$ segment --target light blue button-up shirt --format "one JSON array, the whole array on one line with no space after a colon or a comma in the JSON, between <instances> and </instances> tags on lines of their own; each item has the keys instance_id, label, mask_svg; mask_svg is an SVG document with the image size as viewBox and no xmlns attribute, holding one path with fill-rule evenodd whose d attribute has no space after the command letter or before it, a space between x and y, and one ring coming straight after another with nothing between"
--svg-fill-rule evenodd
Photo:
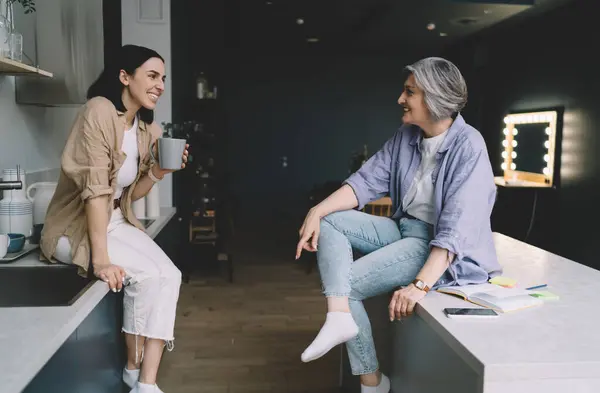
<instances>
[{"instance_id":1,"label":"light blue button-up shirt","mask_svg":"<svg viewBox=\"0 0 600 393\"><path fill-rule=\"evenodd\" d=\"M456 257L447 272L451 278L438 281L437 285L460 285L482 283L503 272L498 262L492 235L490 217L496 197L496 186L484 139L478 131L464 121L460 113L447 131L446 138L438 150L435 168L431 176L434 184L436 221L434 225L434 237L429 245L445 249L453 253ZM356 172L345 181L355 192L360 209L373 200L389 195L393 203L393 219L399 219L406 214L402 202L409 189L421 162L420 144L423 138L422 129L413 125L403 125L390 140Z\"/></svg>"}]
</instances>

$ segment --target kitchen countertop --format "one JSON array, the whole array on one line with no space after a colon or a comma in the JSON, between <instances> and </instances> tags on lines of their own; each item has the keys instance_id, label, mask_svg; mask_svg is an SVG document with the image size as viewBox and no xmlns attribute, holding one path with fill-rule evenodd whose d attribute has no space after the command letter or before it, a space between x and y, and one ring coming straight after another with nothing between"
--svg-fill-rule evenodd
<instances>
[{"instance_id":1,"label":"kitchen countertop","mask_svg":"<svg viewBox=\"0 0 600 393\"><path fill-rule=\"evenodd\" d=\"M481 321L464 321L446 318L442 310L447 307L478 307L461 299L435 292L420 301L417 312L464 361L483 378L490 391L520 391L515 386L501 390L492 390L493 384L519 381L546 385L546 391L559 391L556 387L551 389L552 384L558 384L560 380L572 382L596 378L600 365L600 340L597 335L600 319L595 311L600 300L598 285L600 278L599 271L495 232L494 239L499 260L504 268L503 276L518 280L517 287L522 288L542 284L549 284L547 290L560 296L558 301L546 300L542 306L503 314L496 320L488 323ZM593 391L583 389L578 391Z\"/></svg>"},{"instance_id":2,"label":"kitchen countertop","mask_svg":"<svg viewBox=\"0 0 600 393\"><path fill-rule=\"evenodd\" d=\"M108 285L101 281L96 281L73 305L66 307L32 307L0 308L0 393L20 393L81 323L100 302L109 291ZM163 207L160 211L161 215L146 230L150 237L155 238L177 212L175 208ZM9 265L22 267L35 266L47 266L51 268L58 265L47 263L39 260L39 252L37 250Z\"/></svg>"}]
</instances>

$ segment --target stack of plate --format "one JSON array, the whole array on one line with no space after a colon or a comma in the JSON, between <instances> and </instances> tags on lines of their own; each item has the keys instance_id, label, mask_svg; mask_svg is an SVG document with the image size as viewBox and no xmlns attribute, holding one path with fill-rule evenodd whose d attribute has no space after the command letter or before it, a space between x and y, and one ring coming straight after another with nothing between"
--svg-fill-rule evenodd
<instances>
[{"instance_id":1,"label":"stack of plate","mask_svg":"<svg viewBox=\"0 0 600 393\"><path fill-rule=\"evenodd\" d=\"M25 175L25 170L20 170L20 179L23 183L23 187L19 190L4 190L3 194L3 198L0 202L0 233L16 233L23 234L30 238L33 227L33 204L26 197L25 192L26 188ZM2 175L4 181L17 181L17 169L4 169Z\"/></svg>"},{"instance_id":2,"label":"stack of plate","mask_svg":"<svg viewBox=\"0 0 600 393\"><path fill-rule=\"evenodd\" d=\"M32 204L28 200L22 201L12 201L2 200L0 203L0 233L16 233L23 234L27 237L31 236L31 232L33 227L33 214Z\"/></svg>"}]
</instances>

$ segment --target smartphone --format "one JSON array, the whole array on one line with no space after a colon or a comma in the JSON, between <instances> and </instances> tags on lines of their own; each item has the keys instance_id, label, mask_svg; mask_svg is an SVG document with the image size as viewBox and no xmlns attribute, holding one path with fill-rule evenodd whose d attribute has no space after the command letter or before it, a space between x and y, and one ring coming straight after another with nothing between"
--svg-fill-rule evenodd
<instances>
[{"instance_id":1,"label":"smartphone","mask_svg":"<svg viewBox=\"0 0 600 393\"><path fill-rule=\"evenodd\" d=\"M445 315L449 318L461 319L466 318L494 318L500 316L497 312L491 309L481 308L445 308L444 311Z\"/></svg>"}]
</instances>

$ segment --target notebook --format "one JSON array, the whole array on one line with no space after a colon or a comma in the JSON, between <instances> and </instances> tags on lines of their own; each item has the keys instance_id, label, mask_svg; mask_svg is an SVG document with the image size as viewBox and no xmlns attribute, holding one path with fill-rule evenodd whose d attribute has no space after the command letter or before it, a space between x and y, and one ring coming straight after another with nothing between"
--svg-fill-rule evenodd
<instances>
[{"instance_id":1,"label":"notebook","mask_svg":"<svg viewBox=\"0 0 600 393\"><path fill-rule=\"evenodd\" d=\"M469 302L503 313L518 310L543 304L542 299L531 296L531 292L526 290L514 288L507 288L488 283L482 284L445 287L438 288L437 291L443 293L460 297Z\"/></svg>"}]
</instances>

